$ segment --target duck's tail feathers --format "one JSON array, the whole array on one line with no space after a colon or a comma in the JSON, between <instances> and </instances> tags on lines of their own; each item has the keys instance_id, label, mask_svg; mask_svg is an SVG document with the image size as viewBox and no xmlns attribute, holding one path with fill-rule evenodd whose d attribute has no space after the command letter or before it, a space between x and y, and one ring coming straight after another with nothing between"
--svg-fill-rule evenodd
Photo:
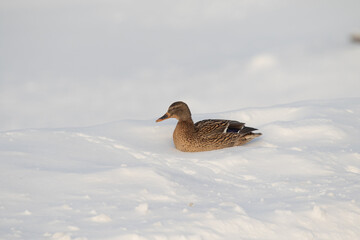
<instances>
[{"instance_id":1,"label":"duck's tail feathers","mask_svg":"<svg viewBox=\"0 0 360 240\"><path fill-rule=\"evenodd\" d=\"M243 127L238 133L242 134L240 135L245 135L249 133L253 133L251 132L255 131L259 129L248 127Z\"/></svg>"},{"instance_id":2,"label":"duck's tail feathers","mask_svg":"<svg viewBox=\"0 0 360 240\"><path fill-rule=\"evenodd\" d=\"M247 133L241 137L239 138L235 144L237 146L243 145L249 142L255 138L260 136L263 134L259 133L247 132L249 133Z\"/></svg>"}]
</instances>

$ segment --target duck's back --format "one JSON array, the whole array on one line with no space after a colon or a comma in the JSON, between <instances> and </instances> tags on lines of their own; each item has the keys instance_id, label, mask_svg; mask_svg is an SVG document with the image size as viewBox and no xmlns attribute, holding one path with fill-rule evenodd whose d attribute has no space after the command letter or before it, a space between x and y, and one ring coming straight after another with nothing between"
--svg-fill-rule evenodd
<instances>
[{"instance_id":1,"label":"duck's back","mask_svg":"<svg viewBox=\"0 0 360 240\"><path fill-rule=\"evenodd\" d=\"M237 121L231 120L211 119L207 119L195 123L195 128L197 137L197 141L201 142L202 148L208 150L220 149L228 147L237 146L242 145L261 135L260 133L252 133L257 129L245 126L245 124Z\"/></svg>"},{"instance_id":2,"label":"duck's back","mask_svg":"<svg viewBox=\"0 0 360 240\"><path fill-rule=\"evenodd\" d=\"M203 120L196 123L195 124L195 129L200 133L204 135L212 134L217 133L238 132L239 132L243 129L244 129L245 124L237 121L232 120L212 119L206 119L208 120Z\"/></svg>"}]
</instances>

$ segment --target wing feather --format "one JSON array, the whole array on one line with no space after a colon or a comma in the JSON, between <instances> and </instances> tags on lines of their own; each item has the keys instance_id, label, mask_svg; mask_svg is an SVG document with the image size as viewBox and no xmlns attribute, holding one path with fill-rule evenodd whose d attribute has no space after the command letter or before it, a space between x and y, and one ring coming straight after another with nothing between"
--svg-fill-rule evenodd
<instances>
[{"instance_id":1,"label":"wing feather","mask_svg":"<svg viewBox=\"0 0 360 240\"><path fill-rule=\"evenodd\" d=\"M243 129L245 124L240 122L231 120L213 119L206 119L208 120L203 120L196 123L195 124L195 128L198 132L198 133L203 135L203 136L207 135L211 135L217 133L238 132L239 132Z\"/></svg>"}]
</instances>

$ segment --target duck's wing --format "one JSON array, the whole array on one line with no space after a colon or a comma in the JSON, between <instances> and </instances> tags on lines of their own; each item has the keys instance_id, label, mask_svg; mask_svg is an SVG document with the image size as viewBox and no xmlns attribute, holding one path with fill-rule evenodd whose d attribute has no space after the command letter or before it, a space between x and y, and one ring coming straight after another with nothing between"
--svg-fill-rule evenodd
<instances>
[{"instance_id":1,"label":"duck's wing","mask_svg":"<svg viewBox=\"0 0 360 240\"><path fill-rule=\"evenodd\" d=\"M199 134L204 135L202 136L211 135L217 133L227 133L229 132L242 133L242 131L246 130L246 132L250 132L257 129L244 127L245 125L246 124L240 122L231 120L211 119L206 119L208 120L203 120L196 123L195 124L195 128Z\"/></svg>"}]
</instances>

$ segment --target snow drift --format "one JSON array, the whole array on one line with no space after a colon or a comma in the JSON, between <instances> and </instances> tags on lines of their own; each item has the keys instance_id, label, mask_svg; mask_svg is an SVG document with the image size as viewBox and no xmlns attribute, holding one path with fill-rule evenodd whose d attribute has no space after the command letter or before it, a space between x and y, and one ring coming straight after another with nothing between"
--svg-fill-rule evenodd
<instances>
[{"instance_id":1,"label":"snow drift","mask_svg":"<svg viewBox=\"0 0 360 240\"><path fill-rule=\"evenodd\" d=\"M336 100L302 102L263 108L252 108L220 113L193 115L195 121L204 118L222 118L240 120L260 129L264 136L244 146L202 153L185 153L177 151L172 145L172 133L176 122L171 120L160 125L153 120L160 114L154 114L154 119L145 121L126 120L91 127L63 129L29 129L0 132L0 239L44 239L69 240L112 239L333 239L356 239L360 234L360 141L360 97Z\"/></svg>"}]
</instances>

